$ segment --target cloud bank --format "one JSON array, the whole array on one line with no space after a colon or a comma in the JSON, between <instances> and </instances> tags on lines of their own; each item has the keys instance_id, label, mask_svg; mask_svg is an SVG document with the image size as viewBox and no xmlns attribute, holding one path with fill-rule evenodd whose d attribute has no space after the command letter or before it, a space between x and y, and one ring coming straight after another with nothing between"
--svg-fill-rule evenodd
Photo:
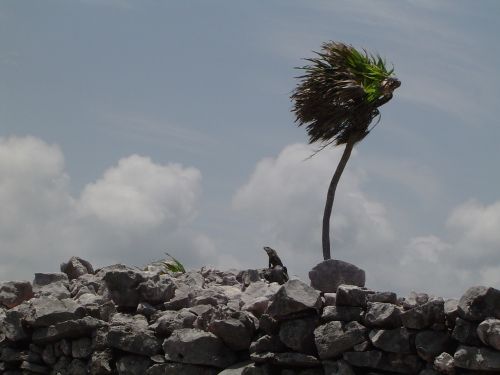
<instances>
[{"instance_id":1,"label":"cloud bank","mask_svg":"<svg viewBox=\"0 0 500 375\"><path fill-rule=\"evenodd\" d=\"M191 225L196 216L201 190L201 174L199 170L173 163L164 165L157 164L147 157L133 155L122 159L114 166L106 170L98 180L85 186L80 195L75 197L70 194L69 184L70 180L65 171L64 156L59 148L32 137L0 138L0 247L2 251L2 260L0 268L0 279L32 278L33 272L57 271L59 263L66 260L72 255L87 257L96 266L117 262L122 262L139 266L164 256L164 251L170 251L188 264L198 264L214 254L214 247L209 237L193 230Z\"/></svg>"}]
</instances>

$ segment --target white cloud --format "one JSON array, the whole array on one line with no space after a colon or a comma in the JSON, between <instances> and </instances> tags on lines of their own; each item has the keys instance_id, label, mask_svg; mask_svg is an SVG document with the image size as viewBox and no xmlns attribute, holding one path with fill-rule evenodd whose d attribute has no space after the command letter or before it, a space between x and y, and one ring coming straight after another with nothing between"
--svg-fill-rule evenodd
<instances>
[{"instance_id":1,"label":"white cloud","mask_svg":"<svg viewBox=\"0 0 500 375\"><path fill-rule=\"evenodd\" d=\"M178 164L160 165L154 164L149 158L133 155L119 161L118 165L107 170L101 179L94 183L87 185L83 191L79 203L80 210L83 215L94 215L104 222L110 224L124 227L133 226L157 226L161 224L173 227L192 220L196 213L196 204L200 191L201 174L196 168L184 168Z\"/></svg>"},{"instance_id":2,"label":"white cloud","mask_svg":"<svg viewBox=\"0 0 500 375\"><path fill-rule=\"evenodd\" d=\"M201 174L199 170L175 164L159 165L147 158L136 155L121 159L117 165L108 169L101 178L85 187L80 197L73 197L69 191L69 177L65 174L64 157L59 148L32 137L0 139L0 247L2 251L2 263L0 267L0 279L32 278L34 272L57 272L59 264L73 255L87 257L96 267L116 262L140 266L164 256L164 251L168 251L186 264L198 264L213 258L214 246L210 237L192 229L192 223L196 215L201 188Z\"/></svg>"}]
</instances>

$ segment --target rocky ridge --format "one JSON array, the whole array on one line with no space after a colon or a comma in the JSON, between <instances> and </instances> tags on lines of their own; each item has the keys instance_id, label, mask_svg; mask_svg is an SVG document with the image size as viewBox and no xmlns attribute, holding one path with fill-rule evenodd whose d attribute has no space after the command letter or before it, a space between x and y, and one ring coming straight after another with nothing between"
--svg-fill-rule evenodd
<instances>
[{"instance_id":1,"label":"rocky ridge","mask_svg":"<svg viewBox=\"0 0 500 375\"><path fill-rule=\"evenodd\" d=\"M61 273L37 273L33 281L0 282L0 373L7 375L22 374L103 374L266 375L271 374L292 375L421 374L500 374L500 290L482 286L471 287L459 300L447 300L415 292L405 298L399 298L392 292L370 290L364 287L364 273L341 264L342 269L355 276L352 282L344 277L335 285L313 270L311 280L316 289L295 278L281 285L267 280L259 270L225 271L210 269L173 274L156 265L143 270L118 264L94 271L90 262L74 257L61 267ZM332 275L333 262L320 265L324 275Z\"/></svg>"}]
</instances>

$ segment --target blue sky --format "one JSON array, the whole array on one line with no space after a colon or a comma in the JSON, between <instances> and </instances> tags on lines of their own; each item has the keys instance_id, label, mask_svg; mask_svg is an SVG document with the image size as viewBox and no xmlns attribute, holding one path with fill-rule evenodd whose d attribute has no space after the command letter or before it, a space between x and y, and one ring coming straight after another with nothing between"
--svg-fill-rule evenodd
<instances>
[{"instance_id":1,"label":"blue sky","mask_svg":"<svg viewBox=\"0 0 500 375\"><path fill-rule=\"evenodd\" d=\"M294 126L289 97L299 72L295 69L327 40L341 41L386 56L402 83L393 100L382 108L382 121L362 143L358 144L340 184L333 215L333 257L358 264L367 271L367 286L406 293L415 290L450 296L460 295L469 285L484 284L500 287L500 177L498 170L500 130L495 110L500 102L498 1L282 1L278 2L190 1L53 0L41 2L3 1L0 5L0 222L1 279L31 279L34 271L56 271L60 263L76 253L100 267L115 261L141 266L169 251L190 267L249 268L267 265L262 246L276 247L291 272L306 280L308 270L321 260L320 225L326 189L342 150L331 148L305 161L315 148L307 145L305 130Z\"/></svg>"}]
</instances>

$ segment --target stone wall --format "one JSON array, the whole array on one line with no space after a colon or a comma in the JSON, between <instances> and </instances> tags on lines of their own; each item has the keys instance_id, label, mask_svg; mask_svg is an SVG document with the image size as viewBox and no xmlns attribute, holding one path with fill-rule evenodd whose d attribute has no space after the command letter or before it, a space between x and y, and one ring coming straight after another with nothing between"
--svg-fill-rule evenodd
<instances>
[{"instance_id":1,"label":"stone wall","mask_svg":"<svg viewBox=\"0 0 500 375\"><path fill-rule=\"evenodd\" d=\"M415 293L405 298L398 298L395 293L374 291L360 286L339 285L335 293L319 291L299 280L290 280L282 286L262 279L256 270L225 272L209 269L178 274L165 273L161 267L150 267L145 271L121 265L114 265L94 271L89 263L73 257L62 269L62 273L36 274L33 282L0 282L0 373L7 375L18 374L181 374L185 375L240 374L326 375L339 374L500 374L500 290L484 287L471 287L458 302Z\"/></svg>"}]
</instances>

